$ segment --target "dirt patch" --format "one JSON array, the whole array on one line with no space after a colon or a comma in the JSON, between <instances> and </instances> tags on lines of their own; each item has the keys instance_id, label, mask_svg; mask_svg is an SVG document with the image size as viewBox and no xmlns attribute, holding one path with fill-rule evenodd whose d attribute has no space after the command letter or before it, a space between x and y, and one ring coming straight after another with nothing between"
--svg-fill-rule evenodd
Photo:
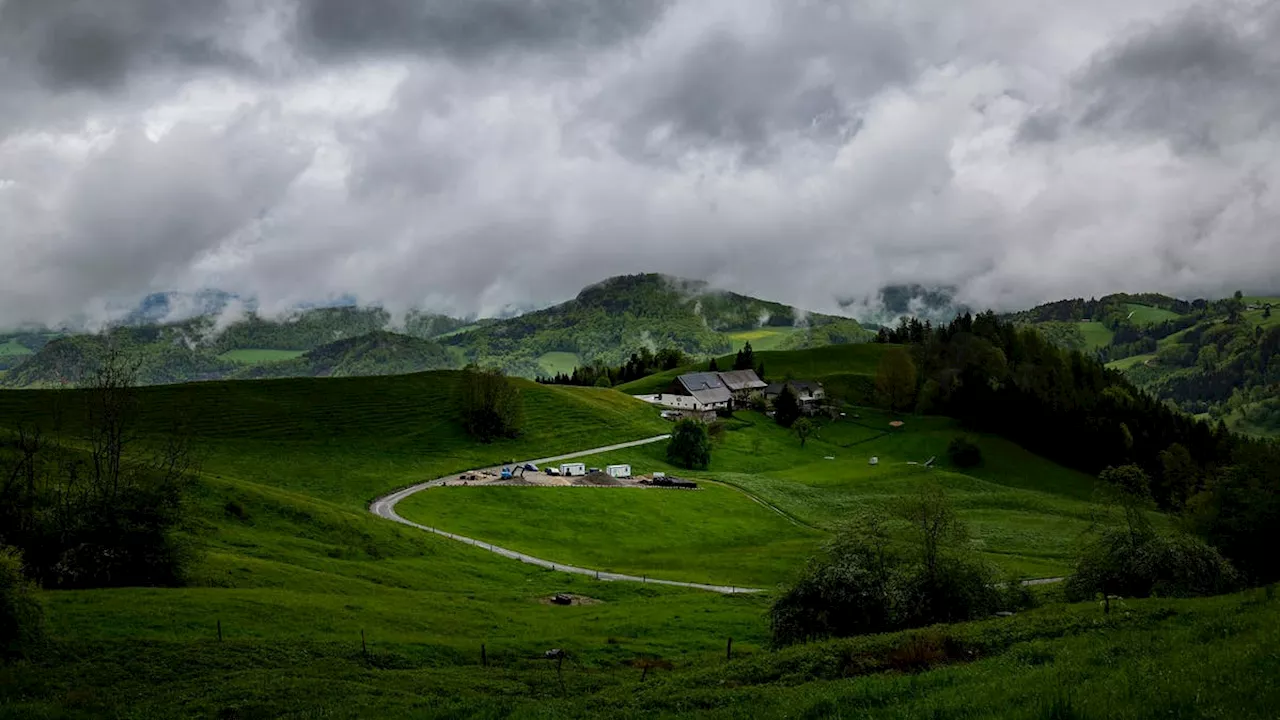
<instances>
[{"instance_id":1,"label":"dirt patch","mask_svg":"<svg viewBox=\"0 0 1280 720\"><path fill-rule=\"evenodd\" d=\"M555 595L540 598L540 603L546 605L574 606L583 605L594 605L604 602L597 599L585 596L569 593L558 593Z\"/></svg>"},{"instance_id":2,"label":"dirt patch","mask_svg":"<svg viewBox=\"0 0 1280 720\"><path fill-rule=\"evenodd\" d=\"M588 474L584 476L573 477L571 482L575 485L584 486L619 486L623 484L618 479L611 476L606 473L597 471Z\"/></svg>"}]
</instances>

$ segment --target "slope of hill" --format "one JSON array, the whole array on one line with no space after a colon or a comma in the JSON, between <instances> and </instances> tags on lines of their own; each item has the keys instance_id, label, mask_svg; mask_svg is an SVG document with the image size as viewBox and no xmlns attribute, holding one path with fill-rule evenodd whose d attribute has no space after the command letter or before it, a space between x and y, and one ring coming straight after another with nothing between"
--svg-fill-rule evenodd
<instances>
[{"instance_id":1,"label":"slope of hill","mask_svg":"<svg viewBox=\"0 0 1280 720\"><path fill-rule=\"evenodd\" d=\"M458 367L458 357L437 342L384 331L375 331L370 333L325 344L304 353L298 358L255 364L233 374L237 378L334 377L397 375Z\"/></svg>"},{"instance_id":2,"label":"slope of hill","mask_svg":"<svg viewBox=\"0 0 1280 720\"><path fill-rule=\"evenodd\" d=\"M1273 316L1272 307L1280 313L1280 298L1238 296L1214 301L1186 301L1153 294L1114 295L1095 300L1069 300L1045 305L1013 315L1013 320L1033 325L1061 347L1093 352L1111 368L1125 372L1137 385L1193 414L1227 422L1231 428L1254 435L1280 435L1280 358L1280 316Z\"/></svg>"},{"instance_id":3,"label":"slope of hill","mask_svg":"<svg viewBox=\"0 0 1280 720\"><path fill-rule=\"evenodd\" d=\"M733 332L763 328L788 330L783 347L802 347L840 342L864 342L872 336L853 319L809 313L784 305L711 288L706 283L652 274L615 277L584 289L575 299L556 306L492 324L443 340L461 349L469 360L502 366L509 373L533 377L545 371L538 360L547 353L571 353L587 363L619 364L638 349L674 347L694 356L726 354L735 348Z\"/></svg>"},{"instance_id":4,"label":"slope of hill","mask_svg":"<svg viewBox=\"0 0 1280 720\"><path fill-rule=\"evenodd\" d=\"M460 366L468 362L500 367L510 374L528 377L572 371L572 364L619 363L639 348L678 348L694 356L727 353L746 343L745 335L765 332L770 348L793 349L869 341L871 334L853 319L805 312L777 303L712 289L705 283L649 274L613 278L585 289L573 300L554 307L504 319L469 320L413 311L398 323L384 309L350 306L322 307L303 310L281 319L265 318L251 312L241 317L205 315L166 325L146 324L144 320L176 311L168 294L157 295L125 325L111 328L105 336L128 347L129 352L150 358L142 382L149 384L233 377L290 377L304 375L383 374ZM9 387L30 387L76 381L90 370L104 343L102 336L73 335L45 353L38 352L52 337L46 332L1 337L0 370L11 369L3 379ZM326 350L320 355L357 353L362 361L296 357L330 344L367 336L380 332L374 345L344 345ZM437 349L412 340L434 340L450 347L447 358ZM227 299L220 296L205 299L206 304ZM296 355L294 359L280 360L282 352ZM401 340L387 334L394 326Z\"/></svg>"},{"instance_id":5,"label":"slope of hill","mask_svg":"<svg viewBox=\"0 0 1280 720\"><path fill-rule=\"evenodd\" d=\"M757 364L763 364L766 381L780 381L788 378L820 381L834 398L854 404L865 404L870 401L876 373L881 356L889 346L877 343L852 344L823 346L794 351L765 351L753 352ZM619 391L634 395L657 393L669 386L679 375L691 372L701 372L709 369L710 361L704 361L656 374L617 386ZM726 355L714 359L719 369L732 369L734 360L734 355Z\"/></svg>"}]
</instances>

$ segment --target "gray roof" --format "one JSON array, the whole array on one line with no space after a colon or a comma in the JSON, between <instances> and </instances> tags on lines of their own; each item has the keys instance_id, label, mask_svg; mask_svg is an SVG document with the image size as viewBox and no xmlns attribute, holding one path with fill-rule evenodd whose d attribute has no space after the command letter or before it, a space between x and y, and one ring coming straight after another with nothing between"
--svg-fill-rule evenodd
<instances>
[{"instance_id":1,"label":"gray roof","mask_svg":"<svg viewBox=\"0 0 1280 720\"><path fill-rule=\"evenodd\" d=\"M823 389L821 383L814 381L789 380L785 384L791 387L793 391L802 394L811 394L816 391ZM768 385L765 394L769 396L780 394L784 383L773 383Z\"/></svg>"},{"instance_id":2,"label":"gray roof","mask_svg":"<svg viewBox=\"0 0 1280 720\"><path fill-rule=\"evenodd\" d=\"M722 382L732 391L736 391L754 389L758 389L767 387L767 383L761 381L754 370L738 370L719 373Z\"/></svg>"},{"instance_id":3,"label":"gray roof","mask_svg":"<svg viewBox=\"0 0 1280 720\"><path fill-rule=\"evenodd\" d=\"M678 381L688 394L700 403L706 405L729 402L732 397L730 390L721 379L718 373L690 373L678 377Z\"/></svg>"}]
</instances>

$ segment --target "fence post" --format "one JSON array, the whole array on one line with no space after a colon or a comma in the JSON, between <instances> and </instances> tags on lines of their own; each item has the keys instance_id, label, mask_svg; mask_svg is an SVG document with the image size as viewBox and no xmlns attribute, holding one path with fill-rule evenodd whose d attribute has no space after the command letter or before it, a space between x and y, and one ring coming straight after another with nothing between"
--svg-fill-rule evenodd
<instances>
[{"instance_id":1,"label":"fence post","mask_svg":"<svg viewBox=\"0 0 1280 720\"><path fill-rule=\"evenodd\" d=\"M367 643L366 640L365 632L362 628L361 630L362 652L366 660L368 659Z\"/></svg>"},{"instance_id":2,"label":"fence post","mask_svg":"<svg viewBox=\"0 0 1280 720\"><path fill-rule=\"evenodd\" d=\"M222 631L221 622L219 618L217 621L217 633L219 643L223 640L223 635Z\"/></svg>"},{"instance_id":3,"label":"fence post","mask_svg":"<svg viewBox=\"0 0 1280 720\"><path fill-rule=\"evenodd\" d=\"M488 663L487 659L486 648L484 644L481 644L481 651L482 667L488 667Z\"/></svg>"},{"instance_id":4,"label":"fence post","mask_svg":"<svg viewBox=\"0 0 1280 720\"><path fill-rule=\"evenodd\" d=\"M732 638L730 637L727 642L726 655L727 660L732 660Z\"/></svg>"}]
</instances>

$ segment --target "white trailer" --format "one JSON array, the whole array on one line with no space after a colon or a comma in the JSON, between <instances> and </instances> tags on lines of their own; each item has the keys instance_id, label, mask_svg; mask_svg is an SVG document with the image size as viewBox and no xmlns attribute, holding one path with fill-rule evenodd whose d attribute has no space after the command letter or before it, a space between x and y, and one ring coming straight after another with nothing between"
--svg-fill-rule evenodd
<instances>
[{"instance_id":1,"label":"white trailer","mask_svg":"<svg viewBox=\"0 0 1280 720\"><path fill-rule=\"evenodd\" d=\"M586 475L586 467L584 463L565 463L560 465L560 471L562 475L567 477L574 476L582 476Z\"/></svg>"},{"instance_id":2,"label":"white trailer","mask_svg":"<svg viewBox=\"0 0 1280 720\"><path fill-rule=\"evenodd\" d=\"M605 472L611 477L624 479L632 477L631 465L627 464L618 464L616 465L610 465L606 467Z\"/></svg>"}]
</instances>

